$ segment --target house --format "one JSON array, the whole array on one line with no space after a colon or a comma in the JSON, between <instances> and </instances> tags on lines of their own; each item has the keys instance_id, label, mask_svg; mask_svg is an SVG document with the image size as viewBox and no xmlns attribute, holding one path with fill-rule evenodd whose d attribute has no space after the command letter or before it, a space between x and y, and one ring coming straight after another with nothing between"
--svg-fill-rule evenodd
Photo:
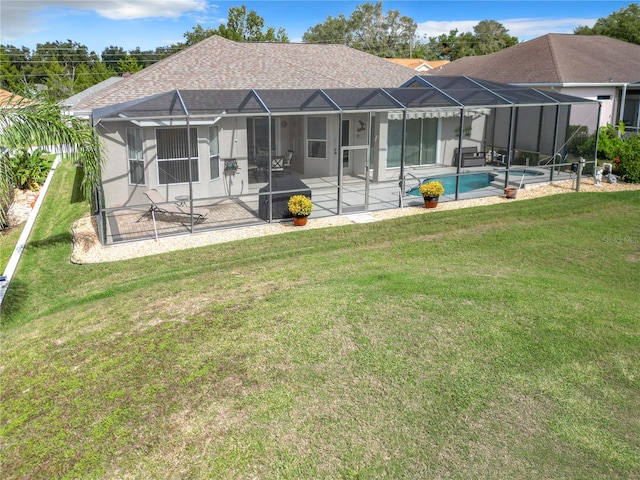
<instances>
[{"instance_id":1,"label":"house","mask_svg":"<svg viewBox=\"0 0 640 480\"><path fill-rule=\"evenodd\" d=\"M393 63L412 69L418 72L423 73L446 64L450 62L447 60L432 60L430 61L421 59L405 58L387 58L386 60Z\"/></svg>"},{"instance_id":2,"label":"house","mask_svg":"<svg viewBox=\"0 0 640 480\"><path fill-rule=\"evenodd\" d=\"M570 95L599 101L602 106L599 125L616 124L621 120L629 127L638 131L640 124L640 46L604 36L561 34L548 34L488 55L465 57L429 71L427 75L464 75L491 81L551 90Z\"/></svg>"},{"instance_id":3,"label":"house","mask_svg":"<svg viewBox=\"0 0 640 480\"><path fill-rule=\"evenodd\" d=\"M121 77L117 76L110 77L82 91L71 96L60 102L61 107L63 108L65 112L78 117L90 117L91 110L79 111L75 108L82 100L93 95L102 90L130 76L130 74L126 74Z\"/></svg>"},{"instance_id":4,"label":"house","mask_svg":"<svg viewBox=\"0 0 640 480\"><path fill-rule=\"evenodd\" d=\"M8 91L0 89L0 108L13 108L19 106L23 106L32 102L32 101L26 98Z\"/></svg>"},{"instance_id":5,"label":"house","mask_svg":"<svg viewBox=\"0 0 640 480\"><path fill-rule=\"evenodd\" d=\"M536 90L463 77L417 77L414 71L341 45L244 43L211 37L80 101L75 109L90 111L93 125L103 140L105 153L97 223L102 241L107 243L279 220L287 217L286 199L299 192L313 197L315 217L392 208L422 200L414 191L418 181L434 175L453 175L454 184L445 191L445 199L455 200L470 195L496 195L509 181L508 167L515 164L535 168L538 182L558 176L570 132L568 121L572 107L597 110L598 103L553 92L542 93ZM146 192L155 189L167 203L178 203L181 209L150 207ZM471 193L461 188L461 180L480 175L484 186L475 186ZM158 220L156 213L174 212ZM189 212L198 207L197 219Z\"/></svg>"}]
</instances>

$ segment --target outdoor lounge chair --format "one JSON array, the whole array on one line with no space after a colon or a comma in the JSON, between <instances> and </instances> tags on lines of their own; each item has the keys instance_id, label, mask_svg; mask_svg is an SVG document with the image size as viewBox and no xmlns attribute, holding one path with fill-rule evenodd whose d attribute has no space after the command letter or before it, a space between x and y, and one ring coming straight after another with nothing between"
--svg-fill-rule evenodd
<instances>
[{"instance_id":1,"label":"outdoor lounge chair","mask_svg":"<svg viewBox=\"0 0 640 480\"><path fill-rule=\"evenodd\" d=\"M191 214L189 206L181 206L177 204L166 203L166 201L156 189L149 189L143 193L148 197L151 204L149 211L155 219L155 214L157 213L161 214L190 216ZM203 221L209 212L208 209L201 207L193 207L193 215L196 222Z\"/></svg>"}]
</instances>

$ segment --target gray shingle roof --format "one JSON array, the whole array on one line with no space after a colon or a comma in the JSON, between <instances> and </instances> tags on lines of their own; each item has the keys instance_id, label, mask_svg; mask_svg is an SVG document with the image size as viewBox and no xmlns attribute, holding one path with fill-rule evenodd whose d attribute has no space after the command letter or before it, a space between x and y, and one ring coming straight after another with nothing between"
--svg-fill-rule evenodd
<instances>
[{"instance_id":1,"label":"gray shingle roof","mask_svg":"<svg viewBox=\"0 0 640 480\"><path fill-rule=\"evenodd\" d=\"M202 90L256 88L269 89L309 88L390 87L398 86L411 78L415 72L382 59L342 45L275 43L246 43L231 41L217 36L213 36L150 66L113 86L84 99L77 105L76 109L91 109L124 102L176 89Z\"/></svg>"},{"instance_id":2,"label":"gray shingle roof","mask_svg":"<svg viewBox=\"0 0 640 480\"><path fill-rule=\"evenodd\" d=\"M609 82L620 83L634 82L640 80L640 46L603 36L576 35L570 34L548 34L489 55L463 58L428 72L429 75L464 75L498 82L516 84L550 84L589 83L600 84Z\"/></svg>"},{"instance_id":3,"label":"gray shingle roof","mask_svg":"<svg viewBox=\"0 0 640 480\"><path fill-rule=\"evenodd\" d=\"M107 79L80 92L75 94L60 102L63 106L70 108L74 107L78 103L83 99L92 95L124 79L123 77L115 76Z\"/></svg>"}]
</instances>

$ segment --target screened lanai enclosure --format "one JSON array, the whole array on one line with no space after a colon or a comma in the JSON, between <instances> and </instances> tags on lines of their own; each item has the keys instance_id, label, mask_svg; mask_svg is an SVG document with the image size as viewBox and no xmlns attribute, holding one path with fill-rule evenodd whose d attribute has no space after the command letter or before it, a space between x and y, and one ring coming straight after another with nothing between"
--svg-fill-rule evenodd
<instances>
[{"instance_id":1,"label":"screened lanai enclosure","mask_svg":"<svg viewBox=\"0 0 640 480\"><path fill-rule=\"evenodd\" d=\"M507 185L523 186L572 178L578 158L578 148L587 135L597 130L599 111L598 102L535 89L512 86L463 77L418 77L398 88L266 90L176 90L92 111L94 126L104 142L105 158L97 211L100 239L106 244L289 220L287 204L290 195L307 194L314 203L312 218L407 207L424 203L417 189L422 182L438 178L446 188L440 202L501 194ZM587 167L595 162L595 151L585 158Z\"/></svg>"}]
</instances>

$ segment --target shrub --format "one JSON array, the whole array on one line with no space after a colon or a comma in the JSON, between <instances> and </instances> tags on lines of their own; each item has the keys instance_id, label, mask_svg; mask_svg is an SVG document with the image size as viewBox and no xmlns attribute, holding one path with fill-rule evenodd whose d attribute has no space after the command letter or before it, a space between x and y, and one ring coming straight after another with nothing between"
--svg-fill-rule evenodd
<instances>
[{"instance_id":1,"label":"shrub","mask_svg":"<svg viewBox=\"0 0 640 480\"><path fill-rule=\"evenodd\" d=\"M616 174L622 177L626 182L633 183L640 183L640 134L636 134L628 137L622 144L620 151L619 162L614 161L615 169Z\"/></svg>"},{"instance_id":2,"label":"shrub","mask_svg":"<svg viewBox=\"0 0 640 480\"><path fill-rule=\"evenodd\" d=\"M37 149L30 153L27 149L19 149L12 158L11 156L10 163L14 182L17 188L24 190L37 190L41 184L45 181L53 161L44 150Z\"/></svg>"},{"instance_id":3,"label":"shrub","mask_svg":"<svg viewBox=\"0 0 640 480\"><path fill-rule=\"evenodd\" d=\"M618 132L611 124L599 128L597 136L598 145L597 156L598 159L611 161L620 155L620 151L623 141ZM593 134L580 145L576 148L580 156L588 159L593 158L593 154L597 135Z\"/></svg>"},{"instance_id":4,"label":"shrub","mask_svg":"<svg viewBox=\"0 0 640 480\"><path fill-rule=\"evenodd\" d=\"M567 150L570 154L577 155L589 158L593 153L595 136L589 136L588 129L586 126L569 125L569 139L567 143ZM585 148L588 143L590 145Z\"/></svg>"}]
</instances>

